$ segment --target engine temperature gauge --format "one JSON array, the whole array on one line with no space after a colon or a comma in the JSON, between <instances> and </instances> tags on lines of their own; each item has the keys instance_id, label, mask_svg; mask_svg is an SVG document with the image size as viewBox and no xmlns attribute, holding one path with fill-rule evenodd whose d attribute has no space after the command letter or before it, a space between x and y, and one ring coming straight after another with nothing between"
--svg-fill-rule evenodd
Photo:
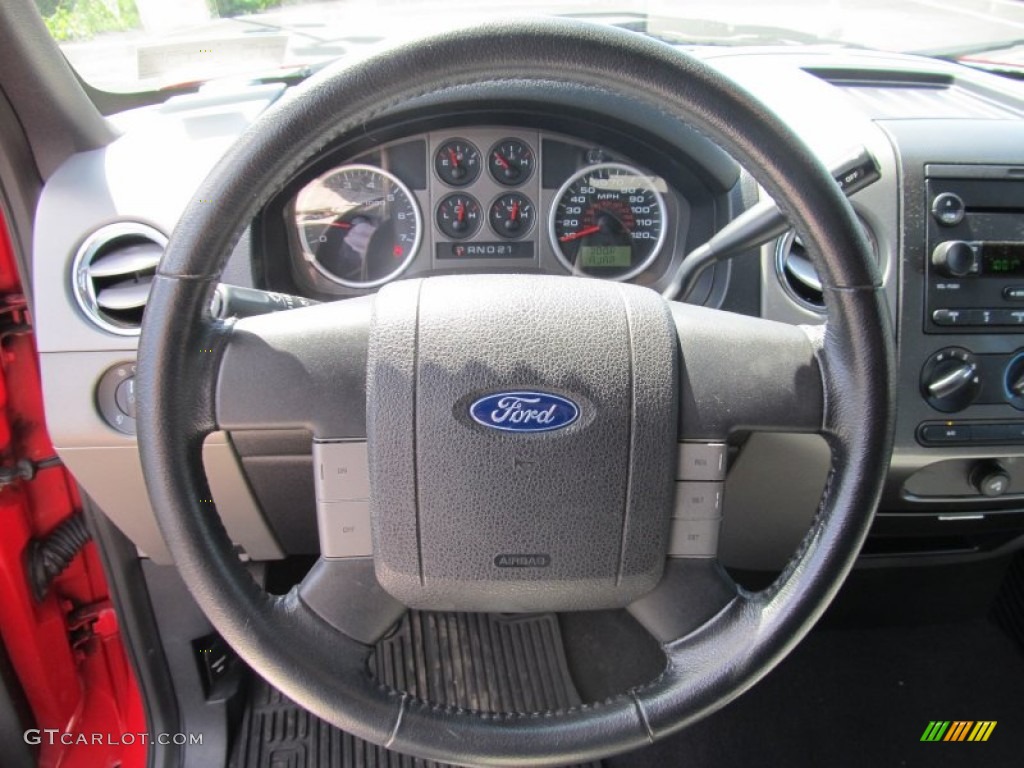
<instances>
[{"instance_id":1,"label":"engine temperature gauge","mask_svg":"<svg viewBox=\"0 0 1024 768\"><path fill-rule=\"evenodd\" d=\"M535 161L533 152L529 146L519 139L507 138L499 142L491 148L488 157L488 165L491 175L498 183L508 186L515 186L527 180L532 173Z\"/></svg>"}]
</instances>

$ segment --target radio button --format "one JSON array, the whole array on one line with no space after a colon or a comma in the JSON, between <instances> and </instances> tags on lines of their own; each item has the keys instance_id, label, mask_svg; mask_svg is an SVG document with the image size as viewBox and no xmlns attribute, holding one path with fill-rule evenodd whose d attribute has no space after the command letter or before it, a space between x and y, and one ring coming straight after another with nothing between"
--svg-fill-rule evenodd
<instances>
[{"instance_id":1,"label":"radio button","mask_svg":"<svg viewBox=\"0 0 1024 768\"><path fill-rule=\"evenodd\" d=\"M963 220L965 213L965 203L957 194L946 192L938 195L933 201L931 208L932 215L941 226L955 226Z\"/></svg>"},{"instance_id":2,"label":"radio button","mask_svg":"<svg viewBox=\"0 0 1024 768\"><path fill-rule=\"evenodd\" d=\"M1010 324L1014 322L1008 313L994 309L980 309L971 311L967 324L977 326L1004 325Z\"/></svg>"},{"instance_id":3,"label":"radio button","mask_svg":"<svg viewBox=\"0 0 1024 768\"><path fill-rule=\"evenodd\" d=\"M948 326L967 325L968 317L967 311L959 309L938 309L933 311L932 316L932 320L937 325Z\"/></svg>"},{"instance_id":4,"label":"radio button","mask_svg":"<svg viewBox=\"0 0 1024 768\"><path fill-rule=\"evenodd\" d=\"M1024 301L1024 286L1008 286L1003 289L1003 297L1008 300L1013 301Z\"/></svg>"}]
</instances>

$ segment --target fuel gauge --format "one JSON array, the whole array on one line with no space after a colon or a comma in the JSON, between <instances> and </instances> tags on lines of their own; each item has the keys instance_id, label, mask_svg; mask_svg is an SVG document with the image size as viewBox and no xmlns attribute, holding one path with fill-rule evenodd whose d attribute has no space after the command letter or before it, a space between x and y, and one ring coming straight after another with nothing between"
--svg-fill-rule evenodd
<instances>
[{"instance_id":1,"label":"fuel gauge","mask_svg":"<svg viewBox=\"0 0 1024 768\"><path fill-rule=\"evenodd\" d=\"M444 142L438 149L435 155L435 170L439 178L450 186L460 187L468 185L475 181L480 171L480 154L477 148L467 140L456 138Z\"/></svg>"}]
</instances>

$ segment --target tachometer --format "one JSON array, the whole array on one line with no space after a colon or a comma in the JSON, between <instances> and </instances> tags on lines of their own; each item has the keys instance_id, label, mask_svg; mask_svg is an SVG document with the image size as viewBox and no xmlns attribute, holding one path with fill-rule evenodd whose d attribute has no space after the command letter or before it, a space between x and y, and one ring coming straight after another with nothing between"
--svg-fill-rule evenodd
<instances>
[{"instance_id":1,"label":"tachometer","mask_svg":"<svg viewBox=\"0 0 1024 768\"><path fill-rule=\"evenodd\" d=\"M621 163L603 163L585 168L569 178L557 193L549 224L549 233L556 256L572 273L619 280L629 279L641 273L653 262L662 247L667 226L664 199L662 195L665 185L662 179Z\"/></svg>"},{"instance_id":2,"label":"tachometer","mask_svg":"<svg viewBox=\"0 0 1024 768\"><path fill-rule=\"evenodd\" d=\"M317 270L330 280L349 287L364 288L376 287L398 276L409 266L420 244L422 225L419 209L411 192L397 177L376 167L365 165L348 165L331 170L310 183L298 194L295 219L304 255Z\"/></svg>"}]
</instances>

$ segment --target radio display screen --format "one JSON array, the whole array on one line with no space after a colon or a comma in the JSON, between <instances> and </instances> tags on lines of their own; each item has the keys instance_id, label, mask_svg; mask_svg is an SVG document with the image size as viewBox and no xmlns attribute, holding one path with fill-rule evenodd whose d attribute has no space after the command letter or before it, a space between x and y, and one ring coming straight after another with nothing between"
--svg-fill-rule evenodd
<instances>
[{"instance_id":1,"label":"radio display screen","mask_svg":"<svg viewBox=\"0 0 1024 768\"><path fill-rule=\"evenodd\" d=\"M982 243L980 250L982 275L996 277L1000 276L1013 277L1019 277L1024 276L1024 243L988 241Z\"/></svg>"}]
</instances>

